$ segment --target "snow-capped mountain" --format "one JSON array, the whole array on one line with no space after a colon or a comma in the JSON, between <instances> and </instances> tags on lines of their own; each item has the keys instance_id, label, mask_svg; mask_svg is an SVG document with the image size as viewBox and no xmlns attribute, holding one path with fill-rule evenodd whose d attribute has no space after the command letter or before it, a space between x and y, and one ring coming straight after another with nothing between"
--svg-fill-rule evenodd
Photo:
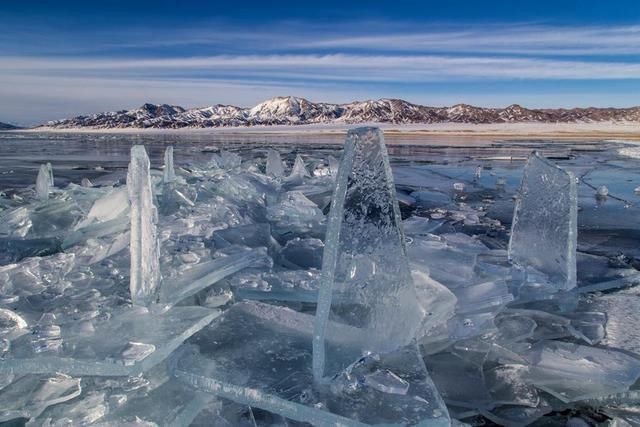
<instances>
[{"instance_id":1,"label":"snow-capped mountain","mask_svg":"<svg viewBox=\"0 0 640 427\"><path fill-rule=\"evenodd\" d=\"M270 99L248 109L229 105L217 105L201 108L185 109L179 106L146 104L137 109L102 113L49 122L42 126L54 128L183 128L231 127L265 125L293 125L327 123L392 123L396 124L443 123L449 122L478 124L483 123L525 122L558 123L618 121L623 122L640 122L640 107L622 108L529 109L514 104L504 108L485 108L463 104L446 107L431 107L414 104L398 99L387 99L360 101L344 104L314 103L302 98L289 96Z\"/></svg>"}]
</instances>

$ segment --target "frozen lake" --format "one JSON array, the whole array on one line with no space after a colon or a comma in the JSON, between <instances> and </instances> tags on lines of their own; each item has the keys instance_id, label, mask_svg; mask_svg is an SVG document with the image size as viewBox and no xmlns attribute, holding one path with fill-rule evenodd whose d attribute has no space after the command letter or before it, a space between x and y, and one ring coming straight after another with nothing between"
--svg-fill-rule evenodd
<instances>
[{"instance_id":1,"label":"frozen lake","mask_svg":"<svg viewBox=\"0 0 640 427\"><path fill-rule=\"evenodd\" d=\"M626 255L640 257L640 192L633 192L640 184L640 160L617 154L623 143L602 141L532 140L494 141L485 138L427 137L386 136L397 188L403 194L418 190L433 190L433 200L423 204L421 208L435 208L454 197L453 183L460 182L466 185L468 203L480 202L488 196L493 200L486 214L508 225L513 211L513 196L519 184L525 159L531 151L536 150L562 167L572 171L579 178L579 212L580 244L585 248L619 251ZM331 154L339 157L344 139L343 135L332 134L316 135L237 134L233 135L196 133L168 134L113 134L13 133L0 133L0 191L19 190L34 184L38 169L42 163L53 163L56 186L63 187L71 182L78 184L85 177L97 182L124 178L129 160L129 148L135 144L145 144L153 167L160 168L165 146L174 145L176 166L207 161L214 152L224 149L239 153L245 159L264 158L268 148L276 148L290 165L298 153L309 160L325 158ZM608 188L610 196L603 200L595 198L596 188L603 185ZM481 178L474 181L475 170L482 167ZM495 191L498 179L504 180L505 184Z\"/></svg>"},{"instance_id":2,"label":"frozen lake","mask_svg":"<svg viewBox=\"0 0 640 427\"><path fill-rule=\"evenodd\" d=\"M640 266L640 176L640 160L619 154L628 144L612 141L508 140L388 135L386 139L406 240L406 260L400 245L385 247L399 232L379 218L390 214L378 170L361 193L351 193L351 230L367 225L351 237L357 250L349 270L352 280L386 273L404 262L410 266L423 316L418 343L431 379L420 379L422 360L411 369L411 357L388 361L364 357L341 373L349 379L362 369L351 407L340 394L353 385L337 375L329 397L310 393L311 324L320 289L319 279L330 214L331 191L339 175L332 168L332 156L340 159L344 135L206 134L75 134L0 133L0 313L6 342L0 369L13 369L1 405L15 410L0 413L0 422L18 416L46 423L65 419L72 424L104 404L110 409L104 419L117 425L135 415L162 425L181 419L185 425L208 425L214 416L222 424L238 425L247 419L247 404L298 420L317 416L329 425L349 417L367 422L404 417L409 404L416 418L449 416L473 425L564 425L572 413L604 422L606 418L594 409L605 404L607 415L637 421L637 378L640 374L640 298L637 271ZM531 294L519 293L521 277L507 259L510 227L525 163L533 150L576 176L578 193L577 288L565 294L536 295L536 286L548 279L533 274ZM153 257L162 276L159 300L171 308L149 313L130 293L135 266ZM416 388L395 374L416 380L420 399L437 389L445 405L430 415L413 397ZM33 188L43 163L51 163L56 187L41 198ZM143 149L136 180L126 180L133 145L144 145L152 163L149 173ZM61 398L38 401L37 375L49 376ZM284 161L287 177L268 173L268 149L276 149ZM173 146L177 181L168 181L162 170L167 146ZM363 155L358 166L361 177L386 162ZM255 409L256 425L277 425L280 417ZM374 396L394 410L354 409ZM131 390L127 379L137 376L151 392ZM592 400L628 391L612 404ZM372 299L371 282L363 279L362 296ZM373 242L383 247L372 267L366 259L376 251ZM35 403L18 401L11 396L34 394ZM258 406L276 395L281 406ZM398 310L388 310L380 324L397 317ZM225 398L214 403L210 393L195 394L194 387ZM344 319L358 310L345 304ZM154 222L152 227L134 227L137 221ZM147 243L159 240L156 253ZM79 186L85 177L94 185Z\"/></svg>"}]
</instances>

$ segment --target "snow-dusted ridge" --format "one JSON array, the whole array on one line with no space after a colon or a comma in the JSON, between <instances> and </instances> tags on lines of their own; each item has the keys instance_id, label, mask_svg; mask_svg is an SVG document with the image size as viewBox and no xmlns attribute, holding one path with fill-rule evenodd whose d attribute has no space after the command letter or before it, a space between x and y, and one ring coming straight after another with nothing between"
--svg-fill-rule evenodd
<instances>
[{"instance_id":1,"label":"snow-dusted ridge","mask_svg":"<svg viewBox=\"0 0 640 427\"><path fill-rule=\"evenodd\" d=\"M287 96L273 98L250 108L244 108L220 104L202 108L185 109L179 106L146 104L137 109L101 113L48 122L43 127L58 129L92 128L97 129L126 128L152 128L165 129L188 128L239 127L262 125L338 124L377 123L410 124L455 123L481 124L534 122L539 123L583 123L606 122L640 123L640 107L622 108L528 109L516 104L503 108L486 108L460 104L449 107L431 107L414 104L398 99L387 99L360 101L345 104L315 103L299 97Z\"/></svg>"}]
</instances>

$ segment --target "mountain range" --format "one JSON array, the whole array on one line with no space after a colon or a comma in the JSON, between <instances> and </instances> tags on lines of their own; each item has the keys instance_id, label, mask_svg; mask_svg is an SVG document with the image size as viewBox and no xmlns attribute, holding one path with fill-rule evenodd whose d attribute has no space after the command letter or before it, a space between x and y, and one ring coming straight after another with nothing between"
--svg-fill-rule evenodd
<instances>
[{"instance_id":1,"label":"mountain range","mask_svg":"<svg viewBox=\"0 0 640 427\"><path fill-rule=\"evenodd\" d=\"M209 107L188 109L178 106L163 104L146 104L136 109L101 113L48 122L41 127L62 129L79 128L188 128L230 127L268 125L387 123L403 124L458 123L483 124L517 122L562 123L606 122L631 122L640 123L640 107L618 108L528 109L516 104L503 108L485 108L464 104L460 104L449 107L433 107L414 104L400 99L384 99L352 102L344 104L314 103L299 97L286 96L273 98L250 108L244 108L228 105L214 105Z\"/></svg>"}]
</instances>

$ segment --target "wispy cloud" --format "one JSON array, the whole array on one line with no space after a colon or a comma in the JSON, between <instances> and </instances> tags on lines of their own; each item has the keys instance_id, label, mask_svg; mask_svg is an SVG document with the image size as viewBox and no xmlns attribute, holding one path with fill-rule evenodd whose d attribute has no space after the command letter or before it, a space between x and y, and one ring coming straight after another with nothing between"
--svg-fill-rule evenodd
<instances>
[{"instance_id":1,"label":"wispy cloud","mask_svg":"<svg viewBox=\"0 0 640 427\"><path fill-rule=\"evenodd\" d=\"M199 75L203 78L219 78L223 76L231 80L243 80L249 77L272 81L296 79L354 81L432 81L474 79L500 80L505 79L640 79L640 63L631 62L593 61L541 58L475 56L409 55L315 54L290 54L286 55L227 55L203 57L143 59L95 58L36 58L0 57L0 75L15 74L41 76L56 73L68 76L134 76Z\"/></svg>"}]
</instances>

